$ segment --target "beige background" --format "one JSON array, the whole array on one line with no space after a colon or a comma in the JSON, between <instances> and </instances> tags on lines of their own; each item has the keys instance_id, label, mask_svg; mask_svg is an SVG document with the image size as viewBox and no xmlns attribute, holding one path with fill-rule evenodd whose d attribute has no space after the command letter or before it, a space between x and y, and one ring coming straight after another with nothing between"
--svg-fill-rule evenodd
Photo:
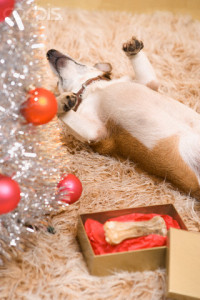
<instances>
[{"instance_id":1,"label":"beige background","mask_svg":"<svg viewBox=\"0 0 200 300\"><path fill-rule=\"evenodd\" d=\"M141 13L142 12L151 12L155 10L166 10L177 13L186 14L190 14L195 18L200 19L200 0L140 0L138 1L130 0L75 0L36 0L38 4L43 6L48 5L57 7L62 6L75 7L84 9L113 10L122 10Z\"/></svg>"},{"instance_id":2,"label":"beige background","mask_svg":"<svg viewBox=\"0 0 200 300\"><path fill-rule=\"evenodd\" d=\"M37 131L36 141L41 141L40 145L41 151L39 155L50 161L54 158L54 165L58 171L47 178L46 185L56 184L63 173L73 173L83 182L83 193L81 199L53 218L50 225L56 229L56 234L50 234L44 230L36 232L35 245L28 249L29 243L25 245L27 250L23 252L20 259L13 260L0 269L0 300L23 300L27 299L42 300L139 300L165 300L164 296L166 277L165 269L158 269L153 272L120 272L107 277L90 276L87 269L81 250L75 238L76 233L78 214L109 210L118 210L141 206L166 204L170 203L174 205L190 231L200 231L200 203L172 187L169 183L153 177L139 169L133 162L128 161L122 162L107 156L101 156L91 151L88 147L65 135L60 123L56 118ZM145 45L145 50L155 69L161 85L161 92L178 100L192 108L200 112L200 22L192 21L190 17L180 16L175 16L170 13L161 13L140 15L121 12L103 12L77 11L66 8L60 10L61 20L52 20L47 15L44 19L46 42L46 49L56 48L84 63L93 64L100 61L110 62L113 66L113 74L115 78L126 75L133 76L133 71L128 60L121 50L122 42L128 39L133 35L140 36ZM53 91L57 82L48 65L45 70L41 69L43 76L43 87ZM41 59L41 67L47 63L45 55ZM113 0L115 8L119 0ZM124 8L126 0L121 0ZM148 1L138 0L138 2L148 3ZM54 5L58 8L59 0ZM94 6L99 2L94 0ZM79 0L81 5L85 3Z\"/></svg>"}]
</instances>

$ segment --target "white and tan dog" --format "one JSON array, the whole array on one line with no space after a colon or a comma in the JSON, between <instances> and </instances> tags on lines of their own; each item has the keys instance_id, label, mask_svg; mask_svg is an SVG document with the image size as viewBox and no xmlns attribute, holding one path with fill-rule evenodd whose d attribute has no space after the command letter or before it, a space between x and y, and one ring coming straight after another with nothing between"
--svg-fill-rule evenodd
<instances>
[{"instance_id":1,"label":"white and tan dog","mask_svg":"<svg viewBox=\"0 0 200 300\"><path fill-rule=\"evenodd\" d=\"M132 63L136 80L134 81L127 77L123 77L119 79L109 80L111 69L110 63L98 64L92 67L81 64L69 57L53 49L48 51L47 57L53 70L59 78L59 87L61 94L58 98L59 116L75 137L84 142L88 142L94 150L102 154L128 158L139 164L142 168L150 173L167 179L187 193L200 200L200 115L191 109L175 100L158 92L158 84L155 73L148 59L142 49L144 44L134 37L123 45L123 49Z\"/></svg>"}]
</instances>

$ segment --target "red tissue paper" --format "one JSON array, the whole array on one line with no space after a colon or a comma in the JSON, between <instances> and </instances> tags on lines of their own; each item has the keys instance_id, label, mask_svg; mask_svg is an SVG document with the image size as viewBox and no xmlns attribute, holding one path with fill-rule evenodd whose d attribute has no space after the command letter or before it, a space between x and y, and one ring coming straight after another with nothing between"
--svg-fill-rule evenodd
<instances>
[{"instance_id":1,"label":"red tissue paper","mask_svg":"<svg viewBox=\"0 0 200 300\"><path fill-rule=\"evenodd\" d=\"M105 241L105 237L103 225L99 222L91 219L87 219L85 223L85 229L91 244L94 252L96 255L103 254L120 252L136 250L147 248L159 247L160 246L165 246L167 237L162 236L153 234L152 235L144 236L136 238L128 239L123 241L117 245L111 245ZM167 230L171 227L180 229L178 222L168 215L150 214L144 214L134 213L132 214L126 215L114 218L107 220L108 221L117 221L121 222L136 221L145 221L149 220L155 216L161 216L164 220L166 224Z\"/></svg>"}]
</instances>

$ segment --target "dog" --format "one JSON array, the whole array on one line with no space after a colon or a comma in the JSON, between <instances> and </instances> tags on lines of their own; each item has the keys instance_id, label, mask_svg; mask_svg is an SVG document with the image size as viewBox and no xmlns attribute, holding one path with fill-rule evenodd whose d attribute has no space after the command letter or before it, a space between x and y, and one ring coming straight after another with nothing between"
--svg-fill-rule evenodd
<instances>
[{"instance_id":1,"label":"dog","mask_svg":"<svg viewBox=\"0 0 200 300\"><path fill-rule=\"evenodd\" d=\"M158 92L159 83L154 70L143 50L143 42L134 37L123 44L122 49L132 64L135 75L135 81L127 76L117 79L110 79L112 68L109 63L99 63L94 66L87 66L76 61L70 57L52 49L47 52L47 58L53 71L58 77L58 87L61 94L58 98L58 117L66 124L72 135L82 142L87 142L97 152L103 155L109 155L133 160L143 169L149 173L166 179L186 193L200 200L200 115L185 105L173 99Z\"/></svg>"}]
</instances>

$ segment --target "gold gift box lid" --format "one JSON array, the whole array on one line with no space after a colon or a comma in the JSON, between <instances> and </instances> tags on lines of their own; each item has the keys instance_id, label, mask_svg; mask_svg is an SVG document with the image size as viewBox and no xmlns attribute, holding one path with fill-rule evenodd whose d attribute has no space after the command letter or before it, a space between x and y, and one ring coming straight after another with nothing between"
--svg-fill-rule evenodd
<instances>
[{"instance_id":1,"label":"gold gift box lid","mask_svg":"<svg viewBox=\"0 0 200 300\"><path fill-rule=\"evenodd\" d=\"M189 300L200 299L200 233L187 231L178 229L170 228L167 249L167 296L174 299Z\"/></svg>"}]
</instances>

